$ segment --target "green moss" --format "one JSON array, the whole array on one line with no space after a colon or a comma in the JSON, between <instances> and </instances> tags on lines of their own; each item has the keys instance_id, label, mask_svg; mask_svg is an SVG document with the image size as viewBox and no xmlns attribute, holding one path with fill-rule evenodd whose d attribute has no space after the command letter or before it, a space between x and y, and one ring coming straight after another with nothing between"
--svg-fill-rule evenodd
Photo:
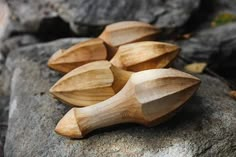
<instances>
[{"instance_id":1,"label":"green moss","mask_svg":"<svg viewBox=\"0 0 236 157\"><path fill-rule=\"evenodd\" d=\"M221 13L215 17L212 23L212 25L213 27L225 24L236 21L236 15L228 13Z\"/></svg>"}]
</instances>

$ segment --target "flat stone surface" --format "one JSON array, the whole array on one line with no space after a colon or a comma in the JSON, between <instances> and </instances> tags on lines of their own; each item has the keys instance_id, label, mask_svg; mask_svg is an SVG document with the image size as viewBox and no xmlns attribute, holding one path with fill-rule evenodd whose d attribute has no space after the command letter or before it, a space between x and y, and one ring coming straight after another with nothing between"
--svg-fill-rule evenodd
<instances>
[{"instance_id":1,"label":"flat stone surface","mask_svg":"<svg viewBox=\"0 0 236 157\"><path fill-rule=\"evenodd\" d=\"M186 105L177 115L167 122L155 127L147 128L143 126L131 124L125 124L99 130L94 132L84 139L78 140L72 140L58 135L53 131L57 123L69 109L62 104L52 98L49 94L48 90L59 78L58 74L48 69L46 63L49 56L59 48L67 47L73 43L80 41L80 39L64 39L49 43L34 45L15 50L9 54L7 61L7 66L13 75L11 85L11 100L9 125L7 135L4 152L6 157L15 157L48 156L52 157L77 156L156 156L164 157L175 156L185 157L198 156L222 156L233 157L236 153L236 102L227 95L229 88L217 79L204 75L199 75L202 81L200 89Z\"/></svg>"},{"instance_id":2,"label":"flat stone surface","mask_svg":"<svg viewBox=\"0 0 236 157\"><path fill-rule=\"evenodd\" d=\"M6 57L10 51L14 51L13 50L21 47L24 46L37 43L38 42L39 42L36 38L30 35L19 35L21 36L16 36L2 41L0 44L0 96L9 95L10 92L9 91L10 78L8 70L5 65ZM3 106L1 105L0 105L1 107Z\"/></svg>"},{"instance_id":3,"label":"flat stone surface","mask_svg":"<svg viewBox=\"0 0 236 157\"><path fill-rule=\"evenodd\" d=\"M148 0L150 1L142 0L97 0L93 0L89 1L85 0L43 0L39 1L29 0L7 0L8 3L14 17L14 21L20 25L25 29L31 31L36 31L41 25L43 20L50 19L48 20L58 17L62 18L65 21L70 24L71 29L75 32L79 34L87 34L91 36L91 32L93 32L98 29L99 31L104 26L108 24L124 20L135 20L147 22L162 27L174 29L183 26L187 22L190 17L192 12L196 10L199 6L200 0Z\"/></svg>"}]
</instances>

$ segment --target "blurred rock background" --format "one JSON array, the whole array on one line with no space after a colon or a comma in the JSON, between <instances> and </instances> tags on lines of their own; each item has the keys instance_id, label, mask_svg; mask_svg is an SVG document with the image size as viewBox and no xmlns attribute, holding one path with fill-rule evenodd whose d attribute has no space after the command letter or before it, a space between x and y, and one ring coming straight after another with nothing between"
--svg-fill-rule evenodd
<instances>
[{"instance_id":1,"label":"blurred rock background","mask_svg":"<svg viewBox=\"0 0 236 157\"><path fill-rule=\"evenodd\" d=\"M34 91L36 95L33 99L39 99L37 94L40 93L39 97L45 94L51 83L56 81L57 77L56 73L47 71L46 67L41 67L42 64L46 64L48 57L56 50L62 47L68 47L86 37L96 37L103 29L108 24L120 21L129 20L134 20L143 21L154 25L162 29L162 34L158 40L172 42L181 46L182 51L176 65L183 69L184 65L196 62L206 63L206 67L202 73L203 80L210 82L215 78L220 80L220 83L216 81L216 86L210 85L211 90L207 94L213 92L213 95L212 99L201 100L207 104L216 104L218 98L219 106L222 102L221 110L226 111L221 115L232 115L229 121L235 124L236 115L235 110L236 104L232 105L223 105L227 100L228 104L233 103L227 93L231 90L236 90L236 0L139 0L42 0L38 1L32 0L0 0L0 156L3 156L3 150L5 142L6 132L8 135L5 147L5 156L33 156L41 154L34 154L30 151L23 153L27 147L19 146L21 143L17 141L17 125L20 133L30 134L26 128L28 122L26 120L34 119L35 124L31 125L32 129L36 126L38 121L42 121L42 117L33 114L36 109L29 107L32 111L32 115L28 114L27 109L19 105L20 114L12 109L17 97L27 99L19 101L25 105L30 105L35 102L24 96L30 90ZM217 138L212 138L207 135L207 144L198 143L196 147L203 145L197 152L192 145L193 156L215 155L230 156L236 152L235 133L235 127L231 126L226 126L222 128L228 130L227 141L222 141L215 149L213 145ZM26 86L31 86L32 80L27 83L21 81L33 78L37 79L36 75L41 77L46 80L53 76L54 80L52 80L39 91L32 84L32 89ZM51 99L44 98L45 107L51 111L58 110L65 112L66 109L47 108L46 105L52 105ZM212 124L213 128L219 127L218 122L216 125L213 117L206 117ZM36 148L46 143L38 143L29 143ZM224 94L214 93L214 90L221 90L227 92ZM34 74L31 69L36 69L40 70L40 74ZM9 107L13 118L8 121ZM60 156L67 156L62 152L66 150L66 142ZM50 140L54 140L56 134L50 134ZM217 137L226 138L222 135L216 131ZM45 153L44 156L52 156L53 152ZM230 142L230 146L224 147L224 142ZM159 152L166 155L171 154L171 150L168 152ZM69 156L74 154L74 149L70 148L72 152ZM58 119L54 119L52 124L56 123ZM52 144L63 143L60 138L60 141ZM209 79L205 74L214 77ZM84 146L80 143L73 146ZM200 94L200 98L204 99L204 95ZM146 147L142 152L145 156ZM31 75L27 75L26 71L32 73ZM164 139L165 135L158 135ZM190 151L186 147L188 156ZM97 154L100 154L102 150L98 150ZM90 155L87 151L84 155ZM108 135L107 139L113 137ZM159 155L157 151L153 154ZM217 89L219 85L222 89ZM48 113L48 117L53 116ZM58 118L62 116L58 113ZM144 132L149 132L145 128ZM37 137L41 137L42 132ZM23 138L28 135L22 135ZM24 141L25 137L20 140ZM26 68L32 66L32 68Z\"/></svg>"}]
</instances>

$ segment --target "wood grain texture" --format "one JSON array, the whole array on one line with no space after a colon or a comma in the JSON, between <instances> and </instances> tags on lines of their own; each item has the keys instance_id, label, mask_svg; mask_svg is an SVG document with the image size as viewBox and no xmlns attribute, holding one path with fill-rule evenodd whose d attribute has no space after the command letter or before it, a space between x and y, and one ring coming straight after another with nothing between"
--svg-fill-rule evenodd
<instances>
[{"instance_id":1,"label":"wood grain texture","mask_svg":"<svg viewBox=\"0 0 236 157\"><path fill-rule=\"evenodd\" d=\"M114 56L114 55L116 52L118 47L122 45L139 41L155 40L160 31L159 29L149 24L143 22L133 21L121 21L123 22L119 22L112 24L111 24L105 27L104 31L100 34L99 38L101 38L107 45L110 52L110 57Z\"/></svg>"},{"instance_id":2,"label":"wood grain texture","mask_svg":"<svg viewBox=\"0 0 236 157\"><path fill-rule=\"evenodd\" d=\"M99 37L99 38L92 39L84 42L79 43L65 50L61 49L59 50L49 59L48 64L49 67L59 72L66 73L80 66L93 61L102 60L109 60L116 54L118 47L122 45L139 41L154 40L156 36L160 31L160 30L153 26L149 24L141 22L133 21L123 21L125 22L120 22L108 25Z\"/></svg>"},{"instance_id":3,"label":"wood grain texture","mask_svg":"<svg viewBox=\"0 0 236 157\"><path fill-rule=\"evenodd\" d=\"M163 68L168 66L177 56L180 51L180 49L177 45L161 42L148 41L144 41L142 42L138 42L120 46L116 54L111 60L110 62L117 67L127 70L132 71L136 71L134 72L145 70L157 68Z\"/></svg>"},{"instance_id":4,"label":"wood grain texture","mask_svg":"<svg viewBox=\"0 0 236 157\"><path fill-rule=\"evenodd\" d=\"M177 109L181 107L193 94L197 89L200 83L199 79L191 75L172 69L153 69L132 74L132 76L122 90L114 96L104 101L94 105L82 108L73 108L60 120L55 129L56 132L61 135L73 138L82 138L88 133L96 129L122 123L132 122L142 124L148 126L152 126L160 123L163 119L167 119L174 115Z\"/></svg>"},{"instance_id":5,"label":"wood grain texture","mask_svg":"<svg viewBox=\"0 0 236 157\"><path fill-rule=\"evenodd\" d=\"M163 68L168 66L177 56L181 49L176 45L162 42L146 41L138 42L124 45L120 46L116 54L110 61L113 65L119 68L126 70L135 72L145 70L157 68ZM95 39L77 44L66 50L60 50L51 57L48 62L48 66L55 70L66 73L78 67L95 60L106 60L109 53L106 49L102 41L98 39Z\"/></svg>"},{"instance_id":6,"label":"wood grain texture","mask_svg":"<svg viewBox=\"0 0 236 157\"><path fill-rule=\"evenodd\" d=\"M108 61L97 61L95 62L89 63L75 69L65 75L59 80L56 83L50 90L51 94L58 99L67 104L75 106L86 106L98 103L107 99L114 95L122 89L130 77L131 73L115 67Z\"/></svg>"},{"instance_id":7,"label":"wood grain texture","mask_svg":"<svg viewBox=\"0 0 236 157\"><path fill-rule=\"evenodd\" d=\"M56 52L56 53L52 55L48 62L48 66L53 69L60 72L65 73L66 73L80 66L90 62L99 60L103 60L107 59L107 51L103 41L99 38L95 38L87 41L81 42L65 50L61 49Z\"/></svg>"},{"instance_id":8,"label":"wood grain texture","mask_svg":"<svg viewBox=\"0 0 236 157\"><path fill-rule=\"evenodd\" d=\"M122 70L123 69L134 71L140 71L150 69L162 68L168 66L176 57L180 50L178 46L171 44L159 42L144 41L146 42L139 42L125 45L120 47L117 53L110 62L106 61L98 61L93 63L89 63L81 66L73 70L67 74L56 83L49 91L58 99L62 101L67 104L75 106L85 106L92 105L99 102L103 101L112 96L121 90L130 77L131 73L126 71Z\"/></svg>"}]
</instances>

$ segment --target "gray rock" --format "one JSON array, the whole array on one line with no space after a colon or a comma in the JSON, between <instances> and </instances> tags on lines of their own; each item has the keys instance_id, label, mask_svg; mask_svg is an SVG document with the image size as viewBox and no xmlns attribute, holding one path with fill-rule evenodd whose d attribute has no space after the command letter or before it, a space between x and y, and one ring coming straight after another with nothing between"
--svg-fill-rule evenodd
<instances>
[{"instance_id":1,"label":"gray rock","mask_svg":"<svg viewBox=\"0 0 236 157\"><path fill-rule=\"evenodd\" d=\"M181 54L187 58L188 58L194 61L203 61L207 62L212 69L230 69L228 68L236 69L235 58L236 60L236 53L235 55L236 47L236 22L224 25L214 28L209 28L201 30L198 32L191 38L187 40L177 43L181 46L182 50Z\"/></svg>"},{"instance_id":2,"label":"gray rock","mask_svg":"<svg viewBox=\"0 0 236 157\"><path fill-rule=\"evenodd\" d=\"M48 156L52 157L73 156L156 156L164 157L171 156L189 157L194 156L222 156L233 157L236 153L236 102L227 96L228 90L227 86L218 80L214 78L204 75L199 75L202 81L201 87L195 95L177 115L167 122L158 126L150 128L132 124L119 125L93 132L87 138L79 140L73 140L57 135L54 131L56 124L63 116L69 108L55 100L50 96L48 90L55 82L59 77L57 73L49 70L46 64L48 58L56 49L67 46L80 40L65 39L45 44L38 44L18 49L10 53L7 60L7 66L13 74L11 85L11 104L9 117L10 117L4 152L6 157L15 157Z\"/></svg>"},{"instance_id":3,"label":"gray rock","mask_svg":"<svg viewBox=\"0 0 236 157\"><path fill-rule=\"evenodd\" d=\"M30 35L23 35L21 36L17 36L10 38L7 39L1 42L0 47L0 96L4 96L9 95L10 91L9 93L10 77L9 72L5 65L6 56L7 56L9 52L14 50L15 49L20 48L20 47L36 43L39 41L36 38ZM0 105L1 107L3 106L1 105ZM5 102L4 100L3 102Z\"/></svg>"},{"instance_id":4,"label":"gray rock","mask_svg":"<svg viewBox=\"0 0 236 157\"><path fill-rule=\"evenodd\" d=\"M8 53L9 52L17 48L33 44L37 43L40 41L37 38L31 35L24 34L22 35L16 36L8 38L2 41L2 43L0 45L0 51L2 54L4 59L5 55L6 57ZM1 62L1 58L0 56L0 60Z\"/></svg>"},{"instance_id":5,"label":"gray rock","mask_svg":"<svg viewBox=\"0 0 236 157\"><path fill-rule=\"evenodd\" d=\"M23 36L18 36L14 37L4 40L0 43L0 156L2 156L1 153L1 148L4 144L7 127L8 117L10 88L11 76L8 70L5 65L5 60L8 53L9 52L22 46L24 46L38 42L36 38L32 36L28 35L21 35Z\"/></svg>"},{"instance_id":6,"label":"gray rock","mask_svg":"<svg viewBox=\"0 0 236 157\"><path fill-rule=\"evenodd\" d=\"M38 30L40 25L40 23L43 19L50 18L57 16L57 13L53 10L51 8L51 4L54 3L49 1L49 0L38 1L36 2L32 0L24 0L20 1L16 0L6 0L8 4L11 11L12 20L12 31L21 31L34 32ZM17 25L17 27L13 26L13 25Z\"/></svg>"},{"instance_id":7,"label":"gray rock","mask_svg":"<svg viewBox=\"0 0 236 157\"><path fill-rule=\"evenodd\" d=\"M0 156L3 157L4 153L3 152L3 146L0 142Z\"/></svg>"},{"instance_id":8,"label":"gray rock","mask_svg":"<svg viewBox=\"0 0 236 157\"><path fill-rule=\"evenodd\" d=\"M39 41L34 37L30 35L23 35L21 36L17 36L10 38L7 39L1 42L0 47L0 96L4 96L9 95L9 93L10 77L9 72L5 65L6 56L7 56L9 52L20 47L36 43ZM1 107L4 105L0 105ZM3 102L5 102L4 100ZM2 104L1 102L0 104Z\"/></svg>"},{"instance_id":9,"label":"gray rock","mask_svg":"<svg viewBox=\"0 0 236 157\"><path fill-rule=\"evenodd\" d=\"M148 0L150 1L142 0L89 0L91 1L83 0L43 0L39 1L29 0L8 0L8 3L17 22L27 30L30 31L37 31L37 30L44 19L52 19L56 17L60 17L65 21L70 24L72 30L78 34L83 34L91 35L96 30L101 30L105 25L116 22L124 20L137 20L146 22L151 23L157 25L161 27L174 29L183 26L187 21L190 17L192 12L196 10L199 6L200 0Z\"/></svg>"},{"instance_id":10,"label":"gray rock","mask_svg":"<svg viewBox=\"0 0 236 157\"><path fill-rule=\"evenodd\" d=\"M221 12L227 13L236 14L236 1L228 0L216 0L215 3L215 5L216 9L215 9L217 13L223 13Z\"/></svg>"}]
</instances>

